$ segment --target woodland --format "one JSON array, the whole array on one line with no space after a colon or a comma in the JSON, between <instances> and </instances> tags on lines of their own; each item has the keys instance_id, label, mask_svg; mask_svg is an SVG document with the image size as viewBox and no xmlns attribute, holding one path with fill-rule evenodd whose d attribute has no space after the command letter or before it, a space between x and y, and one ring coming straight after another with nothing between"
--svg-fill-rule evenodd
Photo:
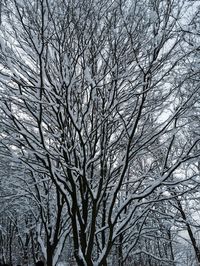
<instances>
[{"instance_id":1,"label":"woodland","mask_svg":"<svg viewBox=\"0 0 200 266\"><path fill-rule=\"evenodd\" d=\"M48 266L200 266L200 77L200 0L10 0L0 0L0 264L31 266L40 258Z\"/></svg>"}]
</instances>

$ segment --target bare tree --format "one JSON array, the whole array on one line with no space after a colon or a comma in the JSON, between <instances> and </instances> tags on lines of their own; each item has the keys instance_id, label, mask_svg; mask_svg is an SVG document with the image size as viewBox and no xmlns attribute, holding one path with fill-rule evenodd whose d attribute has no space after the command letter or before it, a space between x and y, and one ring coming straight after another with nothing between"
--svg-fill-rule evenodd
<instances>
[{"instance_id":1,"label":"bare tree","mask_svg":"<svg viewBox=\"0 0 200 266\"><path fill-rule=\"evenodd\" d=\"M176 1L130 1L126 0L114 1L83 0L67 1L61 0L57 1L45 0L26 1L10 0L4 8L1 45L2 56L0 80L2 85L1 108L6 116L3 122L6 132L10 135L9 144L20 151L19 159L31 168L33 172L50 178L67 206L73 235L74 256L78 265L110 265L115 243L118 247L119 265L123 265L134 254L148 253L144 246L139 245L140 239L148 236L147 220L155 203L163 200L165 187L175 184L167 180L179 170L181 166L191 159L198 158L199 153L195 148L200 139L181 140L177 152L173 152L177 147L172 140L175 135L172 131L174 123L182 124L183 118L190 110L190 106L195 103L198 87L193 88L180 100L176 99L192 75L181 73L181 65L192 52L193 48L182 49L184 34L179 24L184 8L184 2ZM169 261L168 257L153 256L157 260ZM158 160L159 154L162 160Z\"/></svg>"},{"instance_id":2,"label":"bare tree","mask_svg":"<svg viewBox=\"0 0 200 266\"><path fill-rule=\"evenodd\" d=\"M51 264L56 265L63 249L66 238L69 234L71 228L68 222L69 218L67 212L63 196L56 189L51 180L43 175L33 172L22 165L18 159L14 163L14 159L10 158L10 163L9 175L5 170L5 163L7 158L8 161L8 153L6 158L4 157L4 172L2 175L0 187L2 191L0 203L1 207L1 217L2 215L1 225L2 237L6 240L1 243L2 249L8 250L7 244L12 251L9 255L7 250L6 254L1 258L11 263L13 258L15 263L20 262L24 265L35 262L41 257L45 258L48 265ZM7 224L10 224L13 234L9 233ZM14 155L16 156L18 152L14 151Z\"/></svg>"}]
</instances>

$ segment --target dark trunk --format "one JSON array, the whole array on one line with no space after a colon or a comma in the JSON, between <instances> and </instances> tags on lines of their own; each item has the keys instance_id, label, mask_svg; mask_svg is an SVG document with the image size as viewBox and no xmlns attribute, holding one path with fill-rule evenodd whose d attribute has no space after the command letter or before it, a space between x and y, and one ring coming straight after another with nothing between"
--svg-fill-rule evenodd
<instances>
[{"instance_id":1,"label":"dark trunk","mask_svg":"<svg viewBox=\"0 0 200 266\"><path fill-rule=\"evenodd\" d=\"M52 246L47 244L47 265L49 266L53 266L53 257L54 251Z\"/></svg>"},{"instance_id":2,"label":"dark trunk","mask_svg":"<svg viewBox=\"0 0 200 266\"><path fill-rule=\"evenodd\" d=\"M123 235L121 234L120 233L119 240L118 255L118 264L119 266L123 266L124 265L123 260L123 243L122 245L123 239Z\"/></svg>"}]
</instances>

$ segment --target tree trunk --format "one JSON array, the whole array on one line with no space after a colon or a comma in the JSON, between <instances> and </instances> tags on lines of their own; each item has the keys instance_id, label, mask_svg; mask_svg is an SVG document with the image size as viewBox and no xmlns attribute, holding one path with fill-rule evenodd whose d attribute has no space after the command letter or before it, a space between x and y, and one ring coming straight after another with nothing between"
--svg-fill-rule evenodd
<instances>
[{"instance_id":1,"label":"tree trunk","mask_svg":"<svg viewBox=\"0 0 200 266\"><path fill-rule=\"evenodd\" d=\"M123 260L123 243L122 245L123 239L123 235L121 234L120 233L119 240L118 255L118 264L119 266L123 266L124 265Z\"/></svg>"},{"instance_id":2,"label":"tree trunk","mask_svg":"<svg viewBox=\"0 0 200 266\"><path fill-rule=\"evenodd\" d=\"M47 245L47 265L49 266L53 266L53 257L54 251L51 245Z\"/></svg>"}]
</instances>

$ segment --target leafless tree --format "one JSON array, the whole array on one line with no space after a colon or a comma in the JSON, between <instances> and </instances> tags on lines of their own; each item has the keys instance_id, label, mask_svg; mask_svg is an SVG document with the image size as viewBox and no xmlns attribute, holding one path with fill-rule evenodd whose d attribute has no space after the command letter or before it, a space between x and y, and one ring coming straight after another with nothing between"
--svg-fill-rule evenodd
<instances>
[{"instance_id":1,"label":"leafless tree","mask_svg":"<svg viewBox=\"0 0 200 266\"><path fill-rule=\"evenodd\" d=\"M184 11L184 1L155 0L143 1L113 0L101 1L78 0L72 1L32 0L7 0L4 9L1 31L1 50L2 54L0 79L2 87L1 92L1 108L5 115L2 123L10 138L8 144L20 151L19 157L22 162L31 168L33 172L50 179L67 206L73 237L74 255L78 265L111 265L111 255L116 244L119 257L118 264L123 265L134 254L148 253L144 246L139 245L141 238L148 238L148 218L155 204L167 198L164 192L167 187L184 180L178 178L178 170L192 159L198 158L199 152L195 148L199 142L200 138L184 140L174 129L174 123L187 130L183 123L185 117L191 110L191 105L195 104L199 88L195 87L181 98L176 99L194 73L182 73L182 65L192 53L195 48L183 46L185 33L181 27L181 18ZM170 261L168 257L154 256L151 251L150 255L156 260ZM177 177L171 181L172 174Z\"/></svg>"}]
</instances>

